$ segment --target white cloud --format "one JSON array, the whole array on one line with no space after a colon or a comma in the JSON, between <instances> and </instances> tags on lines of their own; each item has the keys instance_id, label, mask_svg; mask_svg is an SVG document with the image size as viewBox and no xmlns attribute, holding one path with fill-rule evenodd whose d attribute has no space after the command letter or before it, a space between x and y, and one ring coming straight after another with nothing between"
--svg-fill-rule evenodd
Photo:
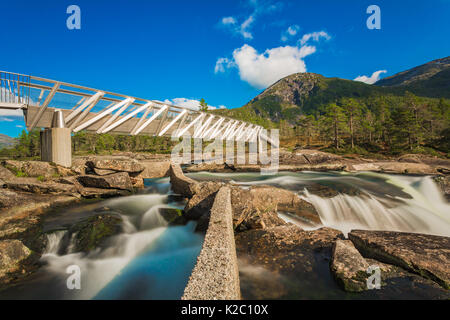
<instances>
[{"instance_id":1,"label":"white cloud","mask_svg":"<svg viewBox=\"0 0 450 320\"><path fill-rule=\"evenodd\" d=\"M171 105L173 105L186 108L191 110L198 111L200 108L200 101L195 99L181 98L175 98L173 99L167 99L163 101L163 103ZM223 105L221 105L218 107L208 105L208 109L210 110L217 109L223 109L227 107Z\"/></svg>"},{"instance_id":2,"label":"white cloud","mask_svg":"<svg viewBox=\"0 0 450 320\"><path fill-rule=\"evenodd\" d=\"M289 38L293 37L293 36L297 35L298 32L300 28L298 25L291 25L293 26L289 26L288 29L283 32L281 37L281 41L285 42L289 40Z\"/></svg>"},{"instance_id":3,"label":"white cloud","mask_svg":"<svg viewBox=\"0 0 450 320\"><path fill-rule=\"evenodd\" d=\"M372 84L376 82L380 79L380 75L383 73L387 73L387 70L378 70L380 71L376 71L369 77L364 75L356 77L354 80L354 81L358 81L363 82L368 84Z\"/></svg>"},{"instance_id":4,"label":"white cloud","mask_svg":"<svg viewBox=\"0 0 450 320\"><path fill-rule=\"evenodd\" d=\"M237 23L235 18L233 17L225 17L223 18L222 19L222 24L227 25L231 24L235 24Z\"/></svg>"},{"instance_id":5,"label":"white cloud","mask_svg":"<svg viewBox=\"0 0 450 320\"><path fill-rule=\"evenodd\" d=\"M306 66L303 58L314 53L317 49L313 46L306 46L300 47L290 46L286 46L269 49L262 53L258 53L256 49L249 45L245 44L240 48L234 50L233 55L232 67L237 67L241 80L245 81L254 87L260 89L265 88L280 79L291 74L301 72L306 72ZM219 60L225 58L219 58Z\"/></svg>"},{"instance_id":6,"label":"white cloud","mask_svg":"<svg viewBox=\"0 0 450 320\"><path fill-rule=\"evenodd\" d=\"M314 41L318 41L321 39L319 38L324 38L326 40L330 40L331 38L331 36L327 33L324 31L318 31L320 32L316 32L305 34L303 36L300 40L300 45L304 45L311 39Z\"/></svg>"},{"instance_id":7,"label":"white cloud","mask_svg":"<svg viewBox=\"0 0 450 320\"><path fill-rule=\"evenodd\" d=\"M24 128L24 126L20 125L16 125L17 128Z\"/></svg>"},{"instance_id":8,"label":"white cloud","mask_svg":"<svg viewBox=\"0 0 450 320\"><path fill-rule=\"evenodd\" d=\"M251 13L245 18L241 16L242 20L238 19L242 21L240 24L237 19L233 16L223 17L220 22L223 26L230 30L232 33L237 34L241 36L245 39L249 40L253 39L253 35L251 29L255 22L256 18L264 14L268 14L274 12L278 10L282 7L282 3L274 3L270 0L249 0L246 4L246 6L252 9Z\"/></svg>"},{"instance_id":9,"label":"white cloud","mask_svg":"<svg viewBox=\"0 0 450 320\"><path fill-rule=\"evenodd\" d=\"M225 72L226 67L227 68L231 68L232 67L234 63L230 59L222 57L217 60L216 63L214 70L215 74Z\"/></svg>"}]
</instances>

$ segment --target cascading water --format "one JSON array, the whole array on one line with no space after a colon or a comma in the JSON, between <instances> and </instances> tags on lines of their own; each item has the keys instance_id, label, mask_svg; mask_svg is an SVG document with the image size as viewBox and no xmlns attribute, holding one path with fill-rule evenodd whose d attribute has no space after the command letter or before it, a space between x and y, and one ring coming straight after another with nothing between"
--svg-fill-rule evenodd
<instances>
[{"instance_id":1,"label":"cascading water","mask_svg":"<svg viewBox=\"0 0 450 320\"><path fill-rule=\"evenodd\" d=\"M201 248L204 236L195 232L195 222L190 222L185 225L170 226L160 213L160 209L181 209L183 204L169 202L169 195L153 194L144 194L108 200L98 204L96 208L107 208L122 217L122 232L107 239L105 244L86 253L73 251L75 234L69 235L66 230L47 233L47 246L41 258L44 265L35 276L36 280L30 281L23 292L7 292L5 297L21 298L58 299L130 299L180 299ZM66 273L67 267L77 265L81 272L81 289L68 290L66 282L70 274ZM156 189L165 187L160 185Z\"/></svg>"},{"instance_id":2,"label":"cascading water","mask_svg":"<svg viewBox=\"0 0 450 320\"><path fill-rule=\"evenodd\" d=\"M188 175L197 179L209 179L230 180L243 187L254 185L270 185L288 189L298 193L301 198L313 204L319 214L322 224L340 230L345 234L353 229L380 230L411 232L450 236L450 206L443 197L441 192L430 177L406 176L381 174L367 172L355 174L347 173L331 173L306 172L296 173L281 172L276 176L262 176L257 173L214 174L203 172ZM312 225L285 213L279 213L280 217L289 222L296 223L306 230L321 227ZM316 189L318 184L335 190L337 194L330 197L321 196L309 191ZM352 192L346 193L350 187Z\"/></svg>"}]
</instances>

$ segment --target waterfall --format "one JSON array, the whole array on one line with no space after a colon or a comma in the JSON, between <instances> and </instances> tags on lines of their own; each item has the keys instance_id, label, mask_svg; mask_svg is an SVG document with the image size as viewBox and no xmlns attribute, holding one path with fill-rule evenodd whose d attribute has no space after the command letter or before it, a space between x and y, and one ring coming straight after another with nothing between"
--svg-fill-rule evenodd
<instances>
[{"instance_id":1,"label":"waterfall","mask_svg":"<svg viewBox=\"0 0 450 320\"><path fill-rule=\"evenodd\" d=\"M54 275L64 286L63 279L67 279L66 268L71 265L77 265L81 271L81 290L75 290L69 298L74 299L90 299L94 297L115 278L120 275L123 269L134 259L143 253L149 251L160 237L168 231L168 224L159 212L159 209L172 207L164 203L168 200L166 195L151 194L153 195L138 195L114 199L103 202L102 206L121 212L124 232L108 239L108 246L104 248L97 248L86 254L81 252L73 253L70 244L64 254L59 254L64 237L68 236L66 231L57 231L47 235L48 242L46 250L41 259L45 264L45 272ZM189 234L193 234L193 227L190 225L185 227ZM199 248L202 242L196 242ZM77 235L71 234L72 239ZM191 260L195 261L195 257Z\"/></svg>"},{"instance_id":2,"label":"waterfall","mask_svg":"<svg viewBox=\"0 0 450 320\"><path fill-rule=\"evenodd\" d=\"M341 194L331 198L324 198L311 194L305 189L304 194L301 198L313 204L318 212L323 225L338 229L346 234L353 229L398 231L450 236L450 206L444 199L439 189L430 177L416 177L383 175L387 182L399 187L404 192L411 196L411 199L397 197L393 198L384 198L368 193L362 196L352 196Z\"/></svg>"}]
</instances>

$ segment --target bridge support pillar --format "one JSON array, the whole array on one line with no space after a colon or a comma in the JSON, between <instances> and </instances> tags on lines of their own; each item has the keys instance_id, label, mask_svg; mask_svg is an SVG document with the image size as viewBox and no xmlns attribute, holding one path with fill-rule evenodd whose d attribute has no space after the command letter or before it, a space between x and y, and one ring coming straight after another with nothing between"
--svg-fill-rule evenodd
<instances>
[{"instance_id":1,"label":"bridge support pillar","mask_svg":"<svg viewBox=\"0 0 450 320\"><path fill-rule=\"evenodd\" d=\"M71 167L72 161L71 128L65 128L64 120L62 117L62 113L60 110L56 110L53 118L52 128L48 128L41 132L41 160L51 162L64 167Z\"/></svg>"}]
</instances>

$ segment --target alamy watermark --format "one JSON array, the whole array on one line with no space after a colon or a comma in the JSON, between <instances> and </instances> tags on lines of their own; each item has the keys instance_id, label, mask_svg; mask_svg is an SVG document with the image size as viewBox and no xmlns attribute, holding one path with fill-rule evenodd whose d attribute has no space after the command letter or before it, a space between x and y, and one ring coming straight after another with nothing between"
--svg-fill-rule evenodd
<instances>
[{"instance_id":1,"label":"alamy watermark","mask_svg":"<svg viewBox=\"0 0 450 320\"><path fill-rule=\"evenodd\" d=\"M381 289L381 270L379 266L375 265L370 265L366 271L370 276L369 276L366 281L367 287L367 289L371 290L376 289Z\"/></svg>"},{"instance_id":2,"label":"alamy watermark","mask_svg":"<svg viewBox=\"0 0 450 320\"><path fill-rule=\"evenodd\" d=\"M201 138L196 138L189 135L183 135L181 139L172 135L172 141L178 142L172 150L171 155L172 162L180 164L195 164L204 163L211 164L211 163L232 165L236 164L241 165L247 164L252 165L261 165L260 173L264 175L277 174L279 167L279 129L274 129L270 130L270 136L264 128L253 141L246 142L245 140L225 140L217 138L209 142Z\"/></svg>"},{"instance_id":3,"label":"alamy watermark","mask_svg":"<svg viewBox=\"0 0 450 320\"><path fill-rule=\"evenodd\" d=\"M377 29L381 29L381 10L379 6L375 5L371 5L367 8L366 12L367 14L371 14L368 18L366 22L367 28L370 30Z\"/></svg>"},{"instance_id":4,"label":"alamy watermark","mask_svg":"<svg viewBox=\"0 0 450 320\"><path fill-rule=\"evenodd\" d=\"M66 25L69 30L80 30L81 28L81 10L79 6L75 5L71 5L67 7L66 13L70 15L67 19L66 21Z\"/></svg>"}]
</instances>

